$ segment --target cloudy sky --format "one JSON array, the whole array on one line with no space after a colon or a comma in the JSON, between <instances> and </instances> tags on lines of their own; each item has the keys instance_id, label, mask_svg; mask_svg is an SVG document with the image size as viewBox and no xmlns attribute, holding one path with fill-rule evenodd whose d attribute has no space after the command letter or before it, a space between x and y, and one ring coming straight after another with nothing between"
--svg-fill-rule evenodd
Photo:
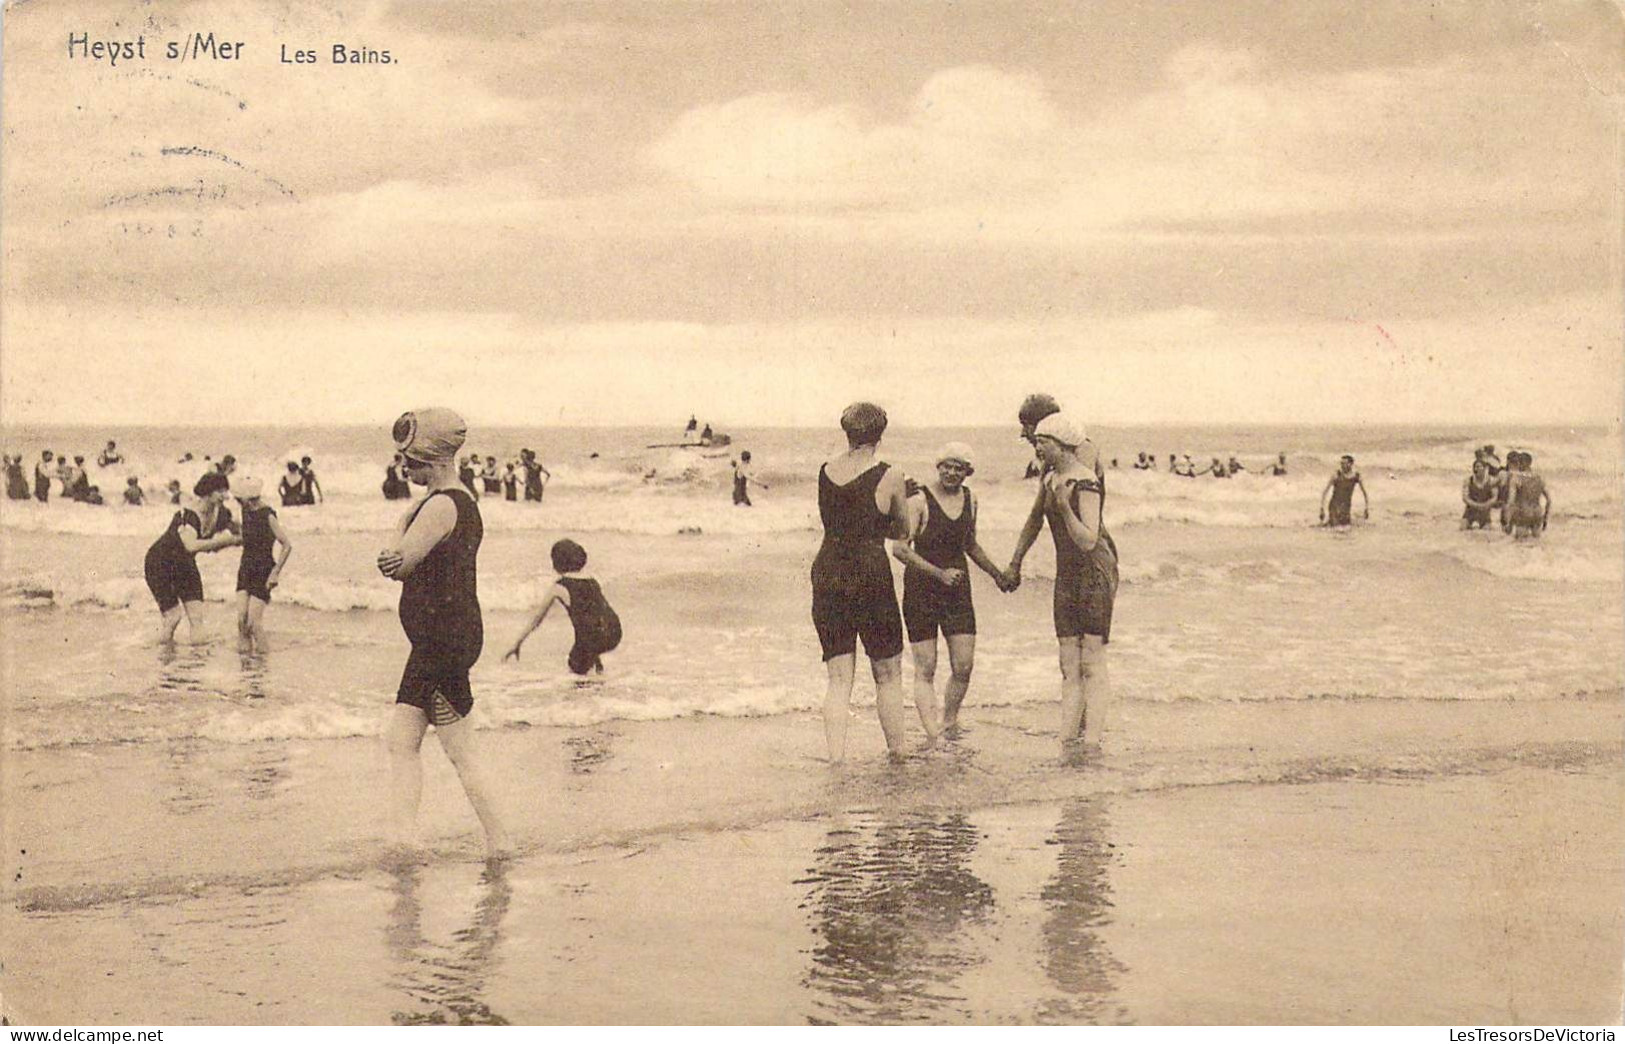
<instances>
[{"instance_id":1,"label":"cloudy sky","mask_svg":"<svg viewBox=\"0 0 1625 1044\"><path fill-rule=\"evenodd\" d=\"M421 402L447 401L483 423L674 423L696 410L724 425L825 424L851 398L878 398L900 423L1006 423L1024 392L1045 387L1103 422L1617 421L1621 401L1620 128L1625 36L1620 9L1606 2L1000 3L194 3L14 0L4 8L4 309L0 316L0 412L8 422L183 423L371 422ZM167 62L161 45L200 30L247 44L237 61ZM146 62L68 58L70 33L148 41ZM332 66L333 43L391 52L390 65ZM317 51L316 66L281 64L282 47Z\"/></svg>"}]
</instances>

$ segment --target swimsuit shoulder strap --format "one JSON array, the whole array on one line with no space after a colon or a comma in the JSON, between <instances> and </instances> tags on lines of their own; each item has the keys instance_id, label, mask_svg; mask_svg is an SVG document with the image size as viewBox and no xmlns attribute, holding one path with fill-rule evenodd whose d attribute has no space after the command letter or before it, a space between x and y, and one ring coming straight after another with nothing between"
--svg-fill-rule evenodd
<instances>
[{"instance_id":1,"label":"swimsuit shoulder strap","mask_svg":"<svg viewBox=\"0 0 1625 1044\"><path fill-rule=\"evenodd\" d=\"M410 528L426 505L436 496L445 493L449 493L453 491L443 490L433 490L416 505L413 508L406 524L406 528ZM454 498L454 506L456 502Z\"/></svg>"},{"instance_id":2,"label":"swimsuit shoulder strap","mask_svg":"<svg viewBox=\"0 0 1625 1044\"><path fill-rule=\"evenodd\" d=\"M1080 495L1085 492L1092 492L1104 498L1102 485L1092 476L1083 478L1067 480L1067 484L1070 488L1070 503L1074 514L1081 518L1081 511L1079 505Z\"/></svg>"}]
</instances>

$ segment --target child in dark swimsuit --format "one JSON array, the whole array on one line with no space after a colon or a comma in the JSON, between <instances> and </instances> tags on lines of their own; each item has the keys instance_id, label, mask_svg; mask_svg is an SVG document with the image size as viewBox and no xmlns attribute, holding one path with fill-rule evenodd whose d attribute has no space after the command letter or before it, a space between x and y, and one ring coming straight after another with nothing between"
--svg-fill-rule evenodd
<instances>
[{"instance_id":1,"label":"child in dark swimsuit","mask_svg":"<svg viewBox=\"0 0 1625 1044\"><path fill-rule=\"evenodd\" d=\"M596 579L577 575L587 564L587 552L573 540L563 539L554 544L551 551L552 564L560 576L529 623L517 637L504 657L518 659L523 642L543 621L554 603L563 605L574 627L575 641L567 660L568 668L577 675L603 672L601 655L618 647L622 637L621 624L616 612L609 606Z\"/></svg>"},{"instance_id":2,"label":"child in dark swimsuit","mask_svg":"<svg viewBox=\"0 0 1625 1044\"><path fill-rule=\"evenodd\" d=\"M234 485L233 492L240 503L242 511L241 531L243 548L236 584L239 644L243 651L266 651L263 615L271 600L271 591L276 587L293 545L278 521L275 510L262 501L263 483L257 478L243 477Z\"/></svg>"}]
</instances>

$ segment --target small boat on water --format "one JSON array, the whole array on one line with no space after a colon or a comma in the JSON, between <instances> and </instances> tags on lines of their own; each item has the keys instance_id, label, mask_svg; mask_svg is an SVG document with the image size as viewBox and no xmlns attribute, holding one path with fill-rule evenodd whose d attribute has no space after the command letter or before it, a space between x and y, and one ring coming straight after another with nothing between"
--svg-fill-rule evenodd
<instances>
[{"instance_id":1,"label":"small boat on water","mask_svg":"<svg viewBox=\"0 0 1625 1044\"><path fill-rule=\"evenodd\" d=\"M687 442L647 444L645 448L650 449L708 449L726 447L731 445L731 436L724 434L714 434L711 438Z\"/></svg>"}]
</instances>

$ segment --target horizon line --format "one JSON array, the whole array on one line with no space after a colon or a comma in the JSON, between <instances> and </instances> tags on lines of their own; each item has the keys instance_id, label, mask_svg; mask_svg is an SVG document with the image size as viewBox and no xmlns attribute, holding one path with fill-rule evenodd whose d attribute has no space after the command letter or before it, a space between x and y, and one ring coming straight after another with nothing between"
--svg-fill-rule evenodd
<instances>
[{"instance_id":1,"label":"horizon line","mask_svg":"<svg viewBox=\"0 0 1625 1044\"><path fill-rule=\"evenodd\" d=\"M1256 421L1239 420L1227 421L1092 421L1090 425L1106 429L1125 428L1171 429L1229 428L1282 429L1307 427L1325 429L1354 428L1401 428L1432 427L1451 430L1516 427L1579 428L1619 431L1625 428L1625 421L1618 417L1610 419L1567 420L1487 418L1481 421L1435 420L1333 421L1329 422L1282 420ZM388 423L367 421L271 423L236 422L228 423L169 423L151 422L32 420L20 422L0 421L0 432L48 427L69 428L115 428L148 431L174 430L285 431L315 428L344 429L388 428ZM622 423L612 424L539 422L477 422L470 422L470 428L581 430L658 430L681 429L684 423ZM1013 419L1007 422L965 423L893 424L890 430L949 429L999 430L1020 427ZM746 424L732 426L748 430L829 431L838 429L838 424Z\"/></svg>"}]
</instances>

